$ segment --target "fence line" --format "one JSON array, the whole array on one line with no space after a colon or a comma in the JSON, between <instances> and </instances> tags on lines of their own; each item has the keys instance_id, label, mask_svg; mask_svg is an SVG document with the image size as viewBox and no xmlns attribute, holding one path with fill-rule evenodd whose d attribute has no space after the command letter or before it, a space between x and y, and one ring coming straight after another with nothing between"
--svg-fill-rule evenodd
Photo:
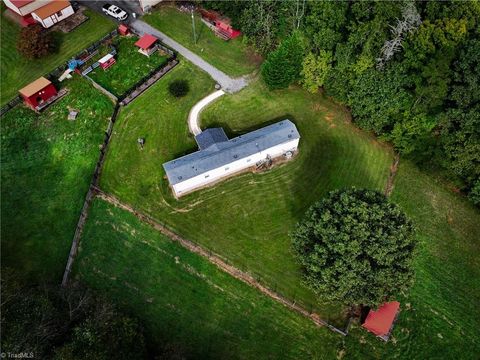
<instances>
[{"instance_id":1,"label":"fence line","mask_svg":"<svg viewBox=\"0 0 480 360\"><path fill-rule=\"evenodd\" d=\"M109 40L118 35L118 31L119 30L115 29L102 37L102 38L80 52L73 56L74 59L78 58L83 55L88 54L94 51L102 45L105 41ZM47 74L44 76L53 82L66 70L68 65L68 61L58 66ZM21 96L17 95L5 105L0 108L0 116L2 116L6 113L12 109L21 102Z\"/></svg>"},{"instance_id":2,"label":"fence line","mask_svg":"<svg viewBox=\"0 0 480 360\"><path fill-rule=\"evenodd\" d=\"M180 62L174 58L174 59L156 69L126 92L121 97L121 105L127 105L139 96L155 83L159 80Z\"/></svg>"},{"instance_id":3,"label":"fence line","mask_svg":"<svg viewBox=\"0 0 480 360\"><path fill-rule=\"evenodd\" d=\"M107 148L110 141L115 121L119 111L119 104L116 104L107 129L105 133L105 137L101 147L99 159L97 162L87 194L77 224L68 258L62 281L62 286L66 288L68 281L78 249L80 240L86 220L87 219L90 206L95 194L95 189L97 188L99 179L104 161Z\"/></svg>"},{"instance_id":4,"label":"fence line","mask_svg":"<svg viewBox=\"0 0 480 360\"><path fill-rule=\"evenodd\" d=\"M310 319L318 326L324 326L335 332L344 336L348 335L345 331L337 328L321 318L318 314L312 312L312 309L308 310L289 300L280 294L259 282L255 277L230 264L221 257L197 244L180 236L148 215L139 212L129 205L122 202L112 195L104 192L97 187L93 190L95 190L99 198L133 214L141 221L148 224L158 231L188 250L197 254L206 259L211 263L215 265L221 270L252 287L257 289L264 294L288 308Z\"/></svg>"},{"instance_id":5,"label":"fence line","mask_svg":"<svg viewBox=\"0 0 480 360\"><path fill-rule=\"evenodd\" d=\"M90 77L87 75L82 75L82 76L90 81L94 87L100 91L116 103L118 102L118 97L113 94L95 81Z\"/></svg>"}]
</instances>

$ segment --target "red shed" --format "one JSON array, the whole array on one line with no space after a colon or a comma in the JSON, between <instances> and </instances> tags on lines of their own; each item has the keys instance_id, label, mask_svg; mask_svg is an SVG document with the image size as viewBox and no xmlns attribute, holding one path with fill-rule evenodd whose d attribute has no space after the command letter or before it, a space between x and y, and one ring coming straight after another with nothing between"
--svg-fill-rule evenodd
<instances>
[{"instance_id":1,"label":"red shed","mask_svg":"<svg viewBox=\"0 0 480 360\"><path fill-rule=\"evenodd\" d=\"M135 46L139 47L139 52L147 56L150 56L153 52L157 50L156 45L156 44L158 40L155 36L148 34L144 34L135 44Z\"/></svg>"},{"instance_id":2,"label":"red shed","mask_svg":"<svg viewBox=\"0 0 480 360\"><path fill-rule=\"evenodd\" d=\"M396 301L385 303L379 307L376 311L370 310L365 321L362 326L366 329L382 339L386 341L388 340L400 307L400 303Z\"/></svg>"},{"instance_id":3,"label":"red shed","mask_svg":"<svg viewBox=\"0 0 480 360\"><path fill-rule=\"evenodd\" d=\"M54 85L47 78L41 77L18 91L24 100L25 104L29 106L35 110L37 106L41 105L57 95L57 91Z\"/></svg>"},{"instance_id":4,"label":"red shed","mask_svg":"<svg viewBox=\"0 0 480 360\"><path fill-rule=\"evenodd\" d=\"M122 24L118 27L118 31L120 35L125 36L130 34L130 30L129 27L123 24Z\"/></svg>"}]
</instances>

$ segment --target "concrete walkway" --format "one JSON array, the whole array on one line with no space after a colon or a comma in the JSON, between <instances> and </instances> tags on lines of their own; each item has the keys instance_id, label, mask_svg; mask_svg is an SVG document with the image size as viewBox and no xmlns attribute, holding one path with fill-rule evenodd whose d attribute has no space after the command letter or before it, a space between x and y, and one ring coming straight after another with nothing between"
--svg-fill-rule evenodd
<instances>
[{"instance_id":1,"label":"concrete walkway","mask_svg":"<svg viewBox=\"0 0 480 360\"><path fill-rule=\"evenodd\" d=\"M177 42L158 30L141 20L137 19L130 24L132 28L142 35L145 33L151 34L157 37L164 43L176 51L197 66L206 72L227 92L234 93L239 91L248 85L248 81L245 77L233 78L211 65L200 57Z\"/></svg>"},{"instance_id":2,"label":"concrete walkway","mask_svg":"<svg viewBox=\"0 0 480 360\"><path fill-rule=\"evenodd\" d=\"M191 110L188 117L188 126L191 133L195 136L201 133L202 131L198 123L198 117L203 108L216 99L225 94L224 90L219 90L204 98L194 105Z\"/></svg>"}]
</instances>

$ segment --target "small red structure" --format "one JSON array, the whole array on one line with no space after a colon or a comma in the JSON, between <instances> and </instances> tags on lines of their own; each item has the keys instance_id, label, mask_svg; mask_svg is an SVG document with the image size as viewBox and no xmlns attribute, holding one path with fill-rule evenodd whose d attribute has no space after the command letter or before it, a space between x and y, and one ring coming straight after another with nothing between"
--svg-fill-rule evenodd
<instances>
[{"instance_id":1,"label":"small red structure","mask_svg":"<svg viewBox=\"0 0 480 360\"><path fill-rule=\"evenodd\" d=\"M57 90L53 84L47 78L41 77L18 91L24 100L25 104L30 107L34 110L38 110L42 105L48 102L57 95Z\"/></svg>"},{"instance_id":2,"label":"small red structure","mask_svg":"<svg viewBox=\"0 0 480 360\"><path fill-rule=\"evenodd\" d=\"M400 303L396 301L385 303L379 307L377 311L370 310L367 316L365 321L362 325L364 328L373 333L380 338L385 341L387 341L389 337L400 308Z\"/></svg>"},{"instance_id":3,"label":"small red structure","mask_svg":"<svg viewBox=\"0 0 480 360\"><path fill-rule=\"evenodd\" d=\"M100 66L104 71L117 62L114 57L114 56L110 53L98 60Z\"/></svg>"},{"instance_id":4,"label":"small red structure","mask_svg":"<svg viewBox=\"0 0 480 360\"><path fill-rule=\"evenodd\" d=\"M215 34L225 40L233 39L241 35L241 32L232 28L230 19L221 15L218 12L211 10L200 9L200 11L202 18L212 30L214 30Z\"/></svg>"},{"instance_id":5,"label":"small red structure","mask_svg":"<svg viewBox=\"0 0 480 360\"><path fill-rule=\"evenodd\" d=\"M120 35L125 36L129 35L130 34L130 30L129 27L123 24L122 24L118 27L118 31Z\"/></svg>"},{"instance_id":6,"label":"small red structure","mask_svg":"<svg viewBox=\"0 0 480 360\"><path fill-rule=\"evenodd\" d=\"M138 51L144 55L149 56L154 52L157 50L156 44L158 40L155 36L148 34L144 34L135 44L135 46L140 47Z\"/></svg>"}]
</instances>

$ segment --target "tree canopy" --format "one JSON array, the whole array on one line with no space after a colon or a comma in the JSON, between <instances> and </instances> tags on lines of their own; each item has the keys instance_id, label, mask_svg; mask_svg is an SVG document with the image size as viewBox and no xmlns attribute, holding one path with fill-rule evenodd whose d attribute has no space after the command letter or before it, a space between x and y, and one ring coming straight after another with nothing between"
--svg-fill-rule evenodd
<instances>
[{"instance_id":1,"label":"tree canopy","mask_svg":"<svg viewBox=\"0 0 480 360\"><path fill-rule=\"evenodd\" d=\"M23 55L28 58L40 58L48 55L55 51L56 45L53 37L51 33L46 31L40 24L36 24L23 28L22 29L19 36L17 46L18 51Z\"/></svg>"},{"instance_id":2,"label":"tree canopy","mask_svg":"<svg viewBox=\"0 0 480 360\"><path fill-rule=\"evenodd\" d=\"M1 343L2 351L13 353L33 353L35 358L50 359L145 359L147 354L143 329L136 319L122 312L110 302L78 284L62 290L56 285L25 285L11 269L2 268L2 284L1 289L2 301L1 310L2 336Z\"/></svg>"},{"instance_id":3,"label":"tree canopy","mask_svg":"<svg viewBox=\"0 0 480 360\"><path fill-rule=\"evenodd\" d=\"M399 207L390 202L378 191L350 189L333 191L324 199L313 205L307 212L304 218L291 234L295 251L304 271L306 284L324 298L344 302L350 305L366 305L375 306L409 288L413 280L413 261L415 245L414 228L411 222Z\"/></svg>"},{"instance_id":4,"label":"tree canopy","mask_svg":"<svg viewBox=\"0 0 480 360\"><path fill-rule=\"evenodd\" d=\"M288 1L235 1L224 2L205 2L205 6L216 8L229 16L245 35L245 40L267 59L261 74L271 89L286 87L292 82L297 82L310 92L316 92L319 87L324 87L325 93L351 108L354 122L359 126L376 134L382 139L391 142L397 151L418 163L445 169L444 173L467 193L473 192L480 180L480 138L476 129L480 129L480 92L479 46L480 38L480 2L428 1L358 1L340 2L292 0ZM299 76L294 80L288 74L290 69L285 58L285 41L295 32L304 40ZM286 65L287 73L281 71ZM477 198L473 193L471 199Z\"/></svg>"}]
</instances>

